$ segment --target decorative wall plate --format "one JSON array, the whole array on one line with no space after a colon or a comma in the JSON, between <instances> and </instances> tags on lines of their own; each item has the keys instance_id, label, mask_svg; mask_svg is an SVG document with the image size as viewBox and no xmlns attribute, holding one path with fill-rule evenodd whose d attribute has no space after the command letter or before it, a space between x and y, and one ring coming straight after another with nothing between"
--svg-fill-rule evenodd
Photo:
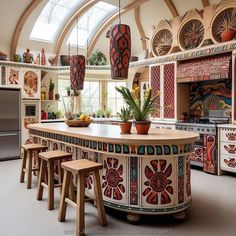
<instances>
[{"instance_id":1,"label":"decorative wall plate","mask_svg":"<svg viewBox=\"0 0 236 236\"><path fill-rule=\"evenodd\" d=\"M236 29L236 8L227 8L219 13L215 18L213 21L211 31L212 31L212 35L214 40L219 43L223 41L221 37L222 37L222 32L230 31L234 31L234 35L235 35ZM232 36L233 38L233 35Z\"/></svg>"},{"instance_id":2,"label":"decorative wall plate","mask_svg":"<svg viewBox=\"0 0 236 236\"><path fill-rule=\"evenodd\" d=\"M155 35L153 37L152 43L151 47L154 54L156 56L166 55L170 50L172 46L173 38L171 31L167 29L162 29L158 31L157 31Z\"/></svg>"},{"instance_id":3,"label":"decorative wall plate","mask_svg":"<svg viewBox=\"0 0 236 236\"><path fill-rule=\"evenodd\" d=\"M196 48L202 43L204 36L204 27L201 21L196 19L192 19L185 23L180 30L179 38L180 46L184 49L186 50Z\"/></svg>"}]
</instances>

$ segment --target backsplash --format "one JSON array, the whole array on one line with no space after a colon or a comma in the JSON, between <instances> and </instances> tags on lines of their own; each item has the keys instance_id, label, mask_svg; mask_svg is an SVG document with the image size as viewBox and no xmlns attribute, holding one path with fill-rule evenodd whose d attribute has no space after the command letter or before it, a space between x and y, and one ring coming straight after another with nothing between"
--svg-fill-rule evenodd
<instances>
[{"instance_id":1,"label":"backsplash","mask_svg":"<svg viewBox=\"0 0 236 236\"><path fill-rule=\"evenodd\" d=\"M189 92L190 98L190 112L192 116L204 116L206 112L203 115L203 111L208 110L215 111L216 114L218 113L216 111L224 111L226 117L231 117L232 95L232 84L230 79L225 79L227 80L213 81L208 81L192 83L190 86Z\"/></svg>"}]
</instances>

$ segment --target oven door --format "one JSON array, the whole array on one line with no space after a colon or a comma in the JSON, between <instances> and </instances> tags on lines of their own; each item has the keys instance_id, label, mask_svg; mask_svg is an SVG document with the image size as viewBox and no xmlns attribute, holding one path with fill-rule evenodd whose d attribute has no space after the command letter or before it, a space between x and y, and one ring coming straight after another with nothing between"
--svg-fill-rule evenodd
<instances>
[{"instance_id":1,"label":"oven door","mask_svg":"<svg viewBox=\"0 0 236 236\"><path fill-rule=\"evenodd\" d=\"M203 167L204 156L205 152L204 141L204 135L202 134L200 134L199 140L197 140L194 144L194 152L191 156L190 161L191 159L191 165L193 165Z\"/></svg>"},{"instance_id":2,"label":"oven door","mask_svg":"<svg viewBox=\"0 0 236 236\"><path fill-rule=\"evenodd\" d=\"M203 169L206 172L214 174L217 174L217 144L216 135L204 135L204 146L206 147L206 151L204 156Z\"/></svg>"}]
</instances>

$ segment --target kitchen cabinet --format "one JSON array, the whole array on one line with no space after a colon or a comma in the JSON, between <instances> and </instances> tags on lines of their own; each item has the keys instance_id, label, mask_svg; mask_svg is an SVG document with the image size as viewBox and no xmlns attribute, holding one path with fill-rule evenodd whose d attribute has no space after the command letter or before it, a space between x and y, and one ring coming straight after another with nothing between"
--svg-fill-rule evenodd
<instances>
[{"instance_id":1,"label":"kitchen cabinet","mask_svg":"<svg viewBox=\"0 0 236 236\"><path fill-rule=\"evenodd\" d=\"M176 64L177 63L173 62L171 63L167 63L154 65L150 67L150 81L151 87L153 90L153 95L155 95L160 92L160 95L156 102L156 104L157 108L155 113L153 114L153 118L156 118L162 120L176 120Z\"/></svg>"},{"instance_id":2,"label":"kitchen cabinet","mask_svg":"<svg viewBox=\"0 0 236 236\"><path fill-rule=\"evenodd\" d=\"M218 125L219 129L219 142L218 144L219 148L220 168L222 170L236 173L236 125Z\"/></svg>"}]
</instances>

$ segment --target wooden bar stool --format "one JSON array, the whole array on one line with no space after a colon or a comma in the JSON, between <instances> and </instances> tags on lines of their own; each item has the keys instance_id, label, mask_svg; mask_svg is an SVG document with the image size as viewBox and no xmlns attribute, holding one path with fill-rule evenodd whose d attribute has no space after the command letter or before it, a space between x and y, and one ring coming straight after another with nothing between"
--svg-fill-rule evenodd
<instances>
[{"instance_id":1,"label":"wooden bar stool","mask_svg":"<svg viewBox=\"0 0 236 236\"><path fill-rule=\"evenodd\" d=\"M105 226L107 223L105 213L104 205L102 196L102 192L100 182L99 169L103 169L103 165L86 159L81 159L79 160L66 162L62 163L62 167L64 170L64 175L62 191L59 212L58 221L65 221L66 211L67 207L67 203L77 208L77 220L76 231L77 235L84 235L84 230L85 226L84 219L84 208L85 208L84 204L85 198L84 200L85 194L85 172L93 172L94 184L95 198L98 210L98 216L100 225ZM73 174L78 174L77 189L77 204L72 201L68 198L69 182Z\"/></svg>"},{"instance_id":2,"label":"wooden bar stool","mask_svg":"<svg viewBox=\"0 0 236 236\"><path fill-rule=\"evenodd\" d=\"M37 154L40 152L48 150L46 149L48 148L44 146L39 144L25 144L27 145L22 145L23 150L24 150L21 167L20 178L20 183L23 183L24 181L25 176L25 172L27 172L27 189L30 189L32 184L32 172L35 171L39 171L40 161L38 158L38 168L34 168L32 167L33 155L34 152L37 152ZM26 169L26 165L27 163L27 167ZM28 164L27 162L28 159Z\"/></svg>"},{"instance_id":3,"label":"wooden bar stool","mask_svg":"<svg viewBox=\"0 0 236 236\"><path fill-rule=\"evenodd\" d=\"M39 153L39 158L41 158L40 172L39 177L38 187L37 194L37 200L42 200L44 187L48 189L48 210L53 210L54 208L54 188L62 185L60 180L62 179L61 163L63 160L67 161L72 160L72 154L59 150L53 150L55 151L51 151ZM54 184L54 166L56 161L58 161L59 175L59 184ZM71 197L74 201L75 200L75 196L73 183L71 182L70 187L71 185ZM45 180L46 175L47 176L48 176L47 180L47 184Z\"/></svg>"}]
</instances>

